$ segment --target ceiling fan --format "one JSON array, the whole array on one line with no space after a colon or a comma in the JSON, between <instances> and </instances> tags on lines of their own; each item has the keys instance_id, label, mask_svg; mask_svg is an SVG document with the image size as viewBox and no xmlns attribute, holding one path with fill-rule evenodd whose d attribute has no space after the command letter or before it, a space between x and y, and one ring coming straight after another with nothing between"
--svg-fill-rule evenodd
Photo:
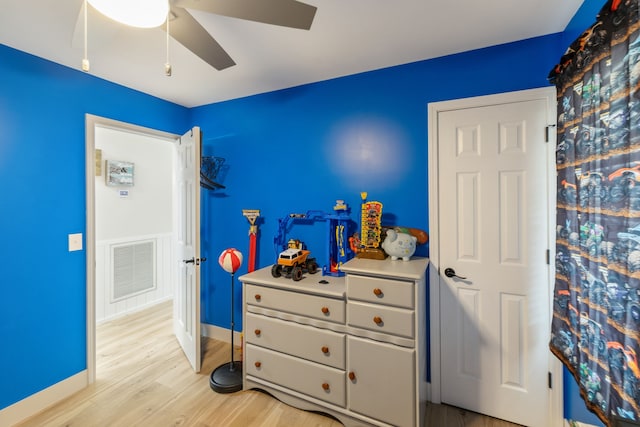
<instances>
[{"instance_id":1,"label":"ceiling fan","mask_svg":"<svg viewBox=\"0 0 640 427\"><path fill-rule=\"evenodd\" d=\"M196 10L251 21L304 30L309 30L314 19L317 7L295 0L169 0L169 35L196 55L216 69L221 70L236 65L235 61L202 25L189 13L188 9ZM76 34L81 26L76 25ZM162 29L167 30L164 24Z\"/></svg>"}]
</instances>

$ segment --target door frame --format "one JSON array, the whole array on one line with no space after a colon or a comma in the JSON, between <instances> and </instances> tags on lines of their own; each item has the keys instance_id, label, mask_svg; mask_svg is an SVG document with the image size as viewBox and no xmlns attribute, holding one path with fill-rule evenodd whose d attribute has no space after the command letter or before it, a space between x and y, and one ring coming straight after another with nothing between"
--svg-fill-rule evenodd
<instances>
[{"instance_id":1,"label":"door frame","mask_svg":"<svg viewBox=\"0 0 640 427\"><path fill-rule=\"evenodd\" d=\"M95 382L96 374L96 322L95 293L96 271L95 247L96 241L95 208L95 126L106 127L125 132L136 133L155 138L165 139L174 143L180 136L166 132L127 123L90 114L85 114L85 175L86 197L86 234L85 238L86 268L86 349L87 381L89 385Z\"/></svg>"},{"instance_id":2,"label":"door frame","mask_svg":"<svg viewBox=\"0 0 640 427\"><path fill-rule=\"evenodd\" d=\"M439 199L438 140L438 114L447 111L491 105L545 99L548 113L547 121L548 125L556 125L556 88L551 86L540 88L431 103L428 104L428 192L429 214L430 260L429 277L430 347L431 366L430 401L441 404L441 339L440 286L445 286L439 274L440 266L440 258L439 213L437 208ZM552 387L549 391L550 415L554 427L563 425L563 400L562 363L549 351L548 366L553 378ZM555 132L549 132L547 160L548 172L546 187L550 206L555 206L556 199L555 176ZM555 209L549 209L548 216L549 228L546 233L547 243L550 253L548 274L549 296L553 295L555 271L553 261L555 257ZM548 300L550 316L552 312L552 297ZM551 317L548 321L550 329Z\"/></svg>"}]
</instances>

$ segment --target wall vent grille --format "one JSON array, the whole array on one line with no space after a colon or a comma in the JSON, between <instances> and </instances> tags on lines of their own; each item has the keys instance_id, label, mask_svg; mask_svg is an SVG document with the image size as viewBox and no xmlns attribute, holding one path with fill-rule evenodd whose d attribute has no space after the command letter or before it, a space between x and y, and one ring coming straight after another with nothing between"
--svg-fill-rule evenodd
<instances>
[{"instance_id":1,"label":"wall vent grille","mask_svg":"<svg viewBox=\"0 0 640 427\"><path fill-rule=\"evenodd\" d=\"M155 240L112 245L112 302L131 297L152 290L156 288L156 244Z\"/></svg>"}]
</instances>

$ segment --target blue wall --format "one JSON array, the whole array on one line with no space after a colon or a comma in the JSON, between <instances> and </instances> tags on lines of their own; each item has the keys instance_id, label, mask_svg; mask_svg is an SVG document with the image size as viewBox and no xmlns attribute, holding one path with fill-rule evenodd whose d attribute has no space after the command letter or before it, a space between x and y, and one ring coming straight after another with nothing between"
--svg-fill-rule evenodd
<instances>
[{"instance_id":1,"label":"blue wall","mask_svg":"<svg viewBox=\"0 0 640 427\"><path fill-rule=\"evenodd\" d=\"M369 199L384 202L384 223L428 229L427 183L427 106L429 102L547 86L546 76L574 36L568 32L533 39L196 108L189 110L0 45L0 179L6 183L0 218L3 244L0 248L3 297L0 301L0 338L8 350L0 352L0 385L0 409L86 369L85 290L85 252L67 252L67 233L85 232L84 113L89 113L179 134L195 124L203 129L203 154L226 158L226 168L220 177L227 189L202 193L202 221L203 255L214 261L203 264L203 321L223 327L230 327L229 277L215 262L221 250L234 246L247 255L249 225L241 209L261 209L261 220L257 262L259 268L273 263L277 219L291 213L312 210L331 211L336 199L344 199L352 208L352 219L357 220L360 191L368 191ZM326 224L295 224L288 235L303 239L322 263L326 262ZM602 1L587 0L570 25L575 34L590 25ZM590 422L589 413L579 404L571 405L578 391L570 381L565 389L566 417ZM236 287L235 319L241 319L240 286ZM418 255L428 255L428 246L418 248ZM246 262L239 273L246 272Z\"/></svg>"},{"instance_id":2,"label":"blue wall","mask_svg":"<svg viewBox=\"0 0 640 427\"><path fill-rule=\"evenodd\" d=\"M0 409L86 369L86 318L85 251L67 252L67 234L86 231L85 206L85 112L176 133L183 133L190 125L189 110L0 45L0 177L4 190L0 203L0 283L2 295L0 299L0 393Z\"/></svg>"},{"instance_id":3,"label":"blue wall","mask_svg":"<svg viewBox=\"0 0 640 427\"><path fill-rule=\"evenodd\" d=\"M246 255L248 250L248 222L242 216L242 209L260 209L264 222L260 229L258 267L274 263L273 239L277 231L277 219L289 213L316 210L330 211L335 199L345 199L353 209L352 218L357 219L360 191L368 191L370 199L384 202L385 223L428 229L427 180L427 104L437 101L548 86L546 77L566 48L565 35L558 34L445 57L197 108L193 112L193 120L203 128L203 152L228 159L228 173L223 177L227 190L203 194L203 217L210 222L203 225L203 249L212 260L226 247L236 247ZM207 263L203 269L203 315L207 323L230 327L230 291L228 275L215 263ZM575 382L567 377L565 389L565 418L602 425L581 403ZM293 226L288 236L302 238L324 263L326 232L322 224ZM241 318L241 306L238 302L235 308L235 319ZM427 246L418 248L418 255L428 255ZM241 289L236 287L235 301L240 301ZM310 236L310 227L315 227L316 234ZM244 264L239 273L247 272Z\"/></svg>"},{"instance_id":4,"label":"blue wall","mask_svg":"<svg viewBox=\"0 0 640 427\"><path fill-rule=\"evenodd\" d=\"M259 268L273 264L276 254L273 243L279 219L289 214L311 210L331 211L336 199L344 199L352 208L352 218L358 222L360 192L367 191L369 199L384 203L382 223L428 229L427 134L427 103L435 101L547 86L546 76L559 57L561 35L553 35L442 58L395 67L196 108L192 112L193 121L203 128L203 153L225 158L228 169L222 179L227 189L203 193L203 250L209 259L215 259L224 248L235 247L246 255L248 250L248 222L242 215L242 209L260 209L263 223L260 227L257 262ZM204 318L206 322L230 327L230 305L210 302L230 301L229 278L216 262L203 264ZM323 223L293 225L288 236L302 239L323 264L327 264L326 249L327 233ZM418 248L417 255L428 255L427 245ZM239 302L235 308L235 319L241 318L241 306ZM240 301L241 289L237 287L236 301ZM245 263L238 274L247 272Z\"/></svg>"}]
</instances>

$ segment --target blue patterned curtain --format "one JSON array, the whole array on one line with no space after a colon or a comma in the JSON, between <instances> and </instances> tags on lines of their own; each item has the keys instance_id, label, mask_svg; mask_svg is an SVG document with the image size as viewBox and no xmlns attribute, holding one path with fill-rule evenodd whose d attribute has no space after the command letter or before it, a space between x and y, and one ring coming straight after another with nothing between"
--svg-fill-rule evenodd
<instances>
[{"instance_id":1,"label":"blue patterned curtain","mask_svg":"<svg viewBox=\"0 0 640 427\"><path fill-rule=\"evenodd\" d=\"M638 0L609 0L601 10L594 24L573 43L549 76L558 89L557 146L557 210L556 275L550 348L575 377L587 406L609 427L615 417L640 420L640 281L640 52Z\"/></svg>"}]
</instances>

